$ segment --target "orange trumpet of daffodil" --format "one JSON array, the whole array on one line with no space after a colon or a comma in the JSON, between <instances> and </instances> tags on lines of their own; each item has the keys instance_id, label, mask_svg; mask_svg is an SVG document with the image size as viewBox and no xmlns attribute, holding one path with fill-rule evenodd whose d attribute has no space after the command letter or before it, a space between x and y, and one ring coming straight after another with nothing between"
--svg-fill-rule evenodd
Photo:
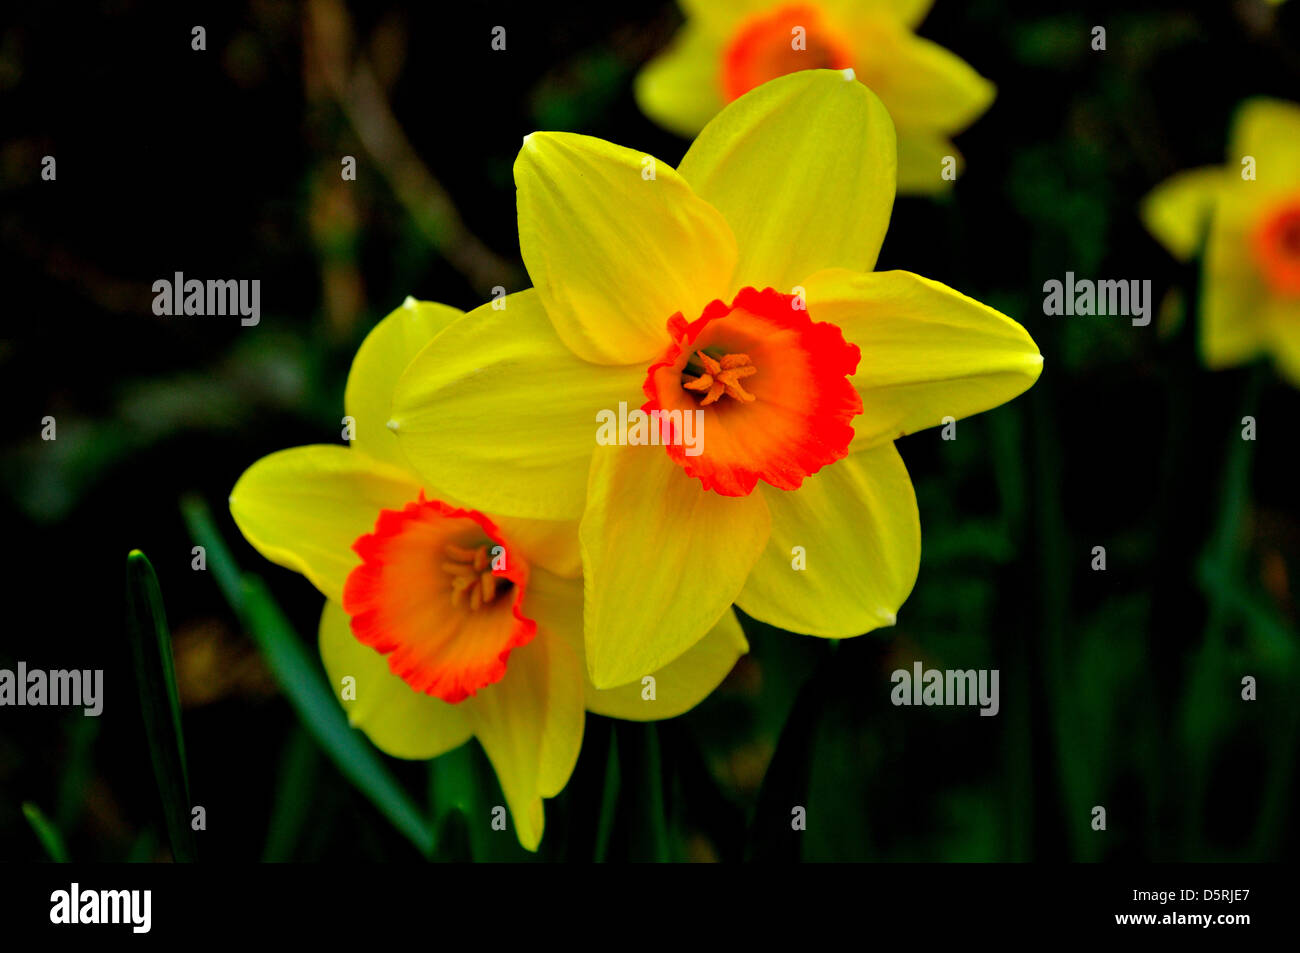
<instances>
[{"instance_id":1,"label":"orange trumpet of daffodil","mask_svg":"<svg viewBox=\"0 0 1300 953\"><path fill-rule=\"evenodd\" d=\"M932 0L681 0L687 21L664 52L647 64L637 77L635 92L642 110L657 123L683 136L695 136L722 107L762 83L794 71L819 68L850 69L883 100L898 129L898 190L904 193L936 193L950 186L952 179L943 175L946 157L952 157L952 174L958 172L961 156L949 139L980 117L993 102L996 88L959 57L913 32L929 10Z\"/></svg>"},{"instance_id":2,"label":"orange trumpet of daffodil","mask_svg":"<svg viewBox=\"0 0 1300 953\"><path fill-rule=\"evenodd\" d=\"M1142 217L1148 229L1181 261L1203 254L1199 339L1204 363L1215 369L1243 364L1265 353L1272 355L1280 372L1295 386L1300 386L1300 106L1277 100L1257 99L1244 102L1235 118L1230 136L1227 165L1187 170L1162 183L1142 202Z\"/></svg>"},{"instance_id":3,"label":"orange trumpet of daffodil","mask_svg":"<svg viewBox=\"0 0 1300 953\"><path fill-rule=\"evenodd\" d=\"M535 851L543 832L543 800L562 790L574 768L583 735L584 711L640 721L671 717L693 707L713 689L748 648L734 613L725 613L695 649L655 673L652 692L640 682L611 690L597 690L583 674L582 587L576 523L502 517L471 509L416 476L386 424L395 382L413 355L464 315L452 307L409 299L370 332L355 357L344 396L351 446L315 445L282 450L255 462L239 479L230 496L230 509L241 532L267 559L303 573L327 598L319 628L320 653L331 682L350 719L381 750L401 758L431 759L477 737L493 766L508 804L520 844Z\"/></svg>"},{"instance_id":4,"label":"orange trumpet of daffodil","mask_svg":"<svg viewBox=\"0 0 1300 953\"><path fill-rule=\"evenodd\" d=\"M413 360L394 392L391 423L410 462L426 481L487 512L532 519L581 519L586 662L593 684L602 689L632 682L690 651L735 603L752 617L795 632L842 638L894 623L919 567L920 526L911 482L893 441L902 435L988 409L1019 395L1038 378L1043 360L1029 335L1011 319L938 283L906 272L872 273L893 204L896 154L893 125L880 100L848 72L817 70L780 77L738 98L706 127L677 170L635 151L576 134L536 133L527 138L515 164L521 250L535 287L478 309L451 326ZM622 405L701 416L700 453L683 446L600 445L595 422Z\"/></svg>"}]
</instances>

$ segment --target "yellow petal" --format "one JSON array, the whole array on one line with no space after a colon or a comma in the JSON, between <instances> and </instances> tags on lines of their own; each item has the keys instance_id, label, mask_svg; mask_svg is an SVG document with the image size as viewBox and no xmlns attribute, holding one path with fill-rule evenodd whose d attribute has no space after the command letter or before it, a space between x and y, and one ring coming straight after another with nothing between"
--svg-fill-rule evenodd
<instances>
[{"instance_id":1,"label":"yellow petal","mask_svg":"<svg viewBox=\"0 0 1300 953\"><path fill-rule=\"evenodd\" d=\"M1212 213L1224 182L1225 170L1220 166L1201 168L1177 174L1160 184L1147 195L1141 204L1140 213L1143 223L1153 236L1164 245L1175 258L1185 261L1201 248Z\"/></svg>"},{"instance_id":2,"label":"yellow petal","mask_svg":"<svg viewBox=\"0 0 1300 953\"><path fill-rule=\"evenodd\" d=\"M707 697L731 671L740 657L748 652L749 647L734 611L728 609L703 638L667 666L637 680L613 689L599 690L588 682L587 710L609 717L635 721L652 721L675 717L693 708Z\"/></svg>"},{"instance_id":3,"label":"yellow petal","mask_svg":"<svg viewBox=\"0 0 1300 953\"><path fill-rule=\"evenodd\" d=\"M533 569L525 598L524 613L538 625L538 639L545 638L550 669L547 679L561 679L562 704L548 709L547 717L555 720L544 734L539 773L539 791L542 797L553 797L562 790L573 770L579 753L583 731L583 692L579 691L576 704L569 690L574 683L585 677L579 648L582 636L582 608L583 594L579 563L578 578L564 578L545 570Z\"/></svg>"},{"instance_id":4,"label":"yellow petal","mask_svg":"<svg viewBox=\"0 0 1300 953\"><path fill-rule=\"evenodd\" d=\"M838 325L847 340L860 347L863 356L852 381L863 398L864 412L853 420L855 435L851 450L865 449L941 423L946 416L958 419L996 407L1025 391L1038 379L1043 357L1026 331L1010 318L935 281L902 271L865 274L836 270L814 275L805 280L809 317Z\"/></svg>"},{"instance_id":5,"label":"yellow petal","mask_svg":"<svg viewBox=\"0 0 1300 953\"><path fill-rule=\"evenodd\" d=\"M942 193L951 189L965 167L963 157L946 135L933 131L900 129L898 131L898 194L931 195ZM955 178L945 178L946 173Z\"/></svg>"},{"instance_id":6,"label":"yellow petal","mask_svg":"<svg viewBox=\"0 0 1300 953\"><path fill-rule=\"evenodd\" d=\"M552 573L569 578L581 578L581 556L578 538L578 520L534 520L515 517L492 516L495 522L511 545L517 548L530 565L540 566Z\"/></svg>"},{"instance_id":7,"label":"yellow petal","mask_svg":"<svg viewBox=\"0 0 1300 953\"><path fill-rule=\"evenodd\" d=\"M678 311L692 321L710 301L723 295L735 261L735 242L723 217L695 194L674 168L645 154L591 137L567 133L539 132L527 137L514 166L522 257L543 304L561 339L581 358L601 364L643 363L657 356L668 345L667 322Z\"/></svg>"},{"instance_id":8,"label":"yellow petal","mask_svg":"<svg viewBox=\"0 0 1300 953\"><path fill-rule=\"evenodd\" d=\"M469 722L461 708L415 690L391 671L385 656L357 640L351 632L349 617L334 601L326 601L319 626L319 648L332 690L346 711L351 725L362 730L379 749L392 756L410 759L429 759L454 749L469 739L472 734Z\"/></svg>"},{"instance_id":9,"label":"yellow petal","mask_svg":"<svg viewBox=\"0 0 1300 953\"><path fill-rule=\"evenodd\" d=\"M720 78L722 45L718 34L689 20L665 50L649 62L636 76L635 93L639 107L646 115L660 125L686 138L694 137L723 105Z\"/></svg>"},{"instance_id":10,"label":"yellow petal","mask_svg":"<svg viewBox=\"0 0 1300 953\"><path fill-rule=\"evenodd\" d=\"M728 610L702 639L667 666L628 684L608 690L597 690L584 670L586 707L588 711L609 717L638 721L660 720L677 716L689 710L706 698L730 672L739 657L748 651L748 645L734 611ZM585 656L582 631L583 589L581 580L559 579L547 574L540 586L535 578L530 584L528 610L539 625L548 627L568 640L579 656Z\"/></svg>"},{"instance_id":11,"label":"yellow petal","mask_svg":"<svg viewBox=\"0 0 1300 953\"><path fill-rule=\"evenodd\" d=\"M353 361L345 392L345 413L353 418L355 432L352 447L393 466L408 468L394 434L386 427L390 416L392 394L398 380L410 361L436 334L461 316L463 312L450 306L408 298L405 303L377 324L362 343Z\"/></svg>"},{"instance_id":12,"label":"yellow petal","mask_svg":"<svg viewBox=\"0 0 1300 953\"><path fill-rule=\"evenodd\" d=\"M419 486L408 473L342 446L316 445L281 450L257 461L238 480L229 498L230 510L242 534L266 559L304 574L329 599L341 603L343 584L348 574L360 561L351 548L358 536L372 531L381 509L399 509L418 496Z\"/></svg>"},{"instance_id":13,"label":"yellow petal","mask_svg":"<svg viewBox=\"0 0 1300 953\"><path fill-rule=\"evenodd\" d=\"M789 631L835 638L849 637L894 624L898 610L912 590L919 567L921 539L919 519L912 483L894 444L885 443L825 467L794 491L764 491L772 517L772 537L736 603L750 616Z\"/></svg>"},{"instance_id":14,"label":"yellow petal","mask_svg":"<svg viewBox=\"0 0 1300 953\"><path fill-rule=\"evenodd\" d=\"M688 22L697 24L726 36L748 17L766 10L772 7L772 0L678 0Z\"/></svg>"},{"instance_id":15,"label":"yellow petal","mask_svg":"<svg viewBox=\"0 0 1300 953\"><path fill-rule=\"evenodd\" d=\"M635 681L668 665L704 637L730 607L767 540L771 524L766 505L758 492L735 499L705 490L655 446L599 447L593 460L587 509L580 526L586 593L584 620L587 667L594 685L603 690Z\"/></svg>"},{"instance_id":16,"label":"yellow petal","mask_svg":"<svg viewBox=\"0 0 1300 953\"><path fill-rule=\"evenodd\" d=\"M1267 194L1293 190L1300 185L1300 105L1275 99L1254 98L1245 101L1234 116L1229 148L1228 165L1230 175L1241 181L1242 159L1248 155L1255 160L1255 181L1244 183L1252 192Z\"/></svg>"},{"instance_id":17,"label":"yellow petal","mask_svg":"<svg viewBox=\"0 0 1300 953\"><path fill-rule=\"evenodd\" d=\"M532 289L504 298L505 309L481 306L443 332L434 344L419 354L399 381L393 398L393 422L405 455L427 484L484 513L538 519L576 519L582 513L591 453L596 444L597 412L603 408L617 412L619 400L640 407L645 366L613 367L592 364L577 357L560 341L543 311L538 293Z\"/></svg>"},{"instance_id":18,"label":"yellow petal","mask_svg":"<svg viewBox=\"0 0 1300 953\"><path fill-rule=\"evenodd\" d=\"M890 16L906 26L914 28L922 22L933 5L934 0L847 0L848 5L880 15Z\"/></svg>"},{"instance_id":19,"label":"yellow petal","mask_svg":"<svg viewBox=\"0 0 1300 953\"><path fill-rule=\"evenodd\" d=\"M565 640L539 630L532 643L512 652L504 678L461 704L500 781L521 845L532 852L538 848L544 825L542 798L557 795L569 778L580 749L584 718L580 662Z\"/></svg>"},{"instance_id":20,"label":"yellow petal","mask_svg":"<svg viewBox=\"0 0 1300 953\"><path fill-rule=\"evenodd\" d=\"M1269 336L1267 314L1270 296L1252 255L1249 232L1254 222L1249 209L1225 197L1218 205L1210 229L1202 274L1201 319L1199 330L1200 349L1205 364L1213 370L1234 366L1251 361L1262 352ZM1233 185L1224 190L1234 195L1245 190Z\"/></svg>"},{"instance_id":21,"label":"yellow petal","mask_svg":"<svg viewBox=\"0 0 1300 953\"><path fill-rule=\"evenodd\" d=\"M885 105L899 130L917 128L953 133L963 130L988 109L996 95L996 87L955 54L941 46L914 34L899 23L876 17L858 23L854 29L858 78L878 95Z\"/></svg>"},{"instance_id":22,"label":"yellow petal","mask_svg":"<svg viewBox=\"0 0 1300 953\"><path fill-rule=\"evenodd\" d=\"M741 255L729 291L745 286L772 287L786 294L807 274L828 266L871 270L886 231L894 197L897 154L893 125L882 103L867 88L836 70L807 70L781 77L758 87L731 103L709 123L687 152L680 171L700 195L722 211L735 234Z\"/></svg>"},{"instance_id":23,"label":"yellow petal","mask_svg":"<svg viewBox=\"0 0 1300 953\"><path fill-rule=\"evenodd\" d=\"M387 425L392 416L391 397L398 381L410 362L439 332L465 315L451 306L409 299L377 325L363 342L351 367L344 403L357 428L353 447L404 469L411 469L394 431ZM568 576L581 575L581 563L576 520L558 521L504 517L493 514L494 520L529 563ZM459 505L464 503L444 490L427 487L428 497Z\"/></svg>"},{"instance_id":24,"label":"yellow petal","mask_svg":"<svg viewBox=\"0 0 1300 953\"><path fill-rule=\"evenodd\" d=\"M1271 345L1276 360L1278 372L1293 386L1300 388L1300 300L1274 297L1267 310Z\"/></svg>"}]
</instances>

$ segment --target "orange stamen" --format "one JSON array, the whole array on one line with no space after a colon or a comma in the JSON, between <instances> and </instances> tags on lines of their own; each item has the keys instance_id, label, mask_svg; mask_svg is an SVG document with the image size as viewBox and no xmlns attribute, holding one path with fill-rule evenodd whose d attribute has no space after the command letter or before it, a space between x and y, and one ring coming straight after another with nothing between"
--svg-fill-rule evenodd
<instances>
[{"instance_id":1,"label":"orange stamen","mask_svg":"<svg viewBox=\"0 0 1300 953\"><path fill-rule=\"evenodd\" d=\"M460 607L468 594L469 608L474 611L491 604L497 595L498 578L489 567L490 561L486 544L473 549L468 549L449 543L443 551L448 558L440 567L451 576L451 601L453 606Z\"/></svg>"},{"instance_id":2,"label":"orange stamen","mask_svg":"<svg viewBox=\"0 0 1300 953\"><path fill-rule=\"evenodd\" d=\"M701 349L695 353L707 372L696 377L688 377L683 386L689 390L706 393L704 399L700 401L700 406L706 406L716 402L724 393L736 400L747 403L755 401L756 397L741 386L740 381L758 372L747 354L725 354L719 362Z\"/></svg>"}]
</instances>

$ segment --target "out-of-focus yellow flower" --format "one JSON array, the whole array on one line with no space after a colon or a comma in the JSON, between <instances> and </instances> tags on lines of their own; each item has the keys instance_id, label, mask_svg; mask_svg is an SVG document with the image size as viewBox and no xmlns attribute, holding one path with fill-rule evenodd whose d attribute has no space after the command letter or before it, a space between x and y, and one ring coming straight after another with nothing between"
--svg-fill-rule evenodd
<instances>
[{"instance_id":1,"label":"out-of-focus yellow flower","mask_svg":"<svg viewBox=\"0 0 1300 953\"><path fill-rule=\"evenodd\" d=\"M884 102L896 126L899 157L897 187L902 193L935 193L952 185L942 174L945 157L954 157L953 172L959 171L962 157L950 140L986 111L995 98L995 87L955 54L912 33L931 7L931 0L681 0L687 21L668 48L641 71L634 87L641 109L657 123L685 137L693 137L726 104L764 82L801 69L848 68Z\"/></svg>"},{"instance_id":2,"label":"out-of-focus yellow flower","mask_svg":"<svg viewBox=\"0 0 1300 953\"><path fill-rule=\"evenodd\" d=\"M464 507L421 481L406 463L394 434L386 427L394 384L414 354L464 317L454 308L410 299L372 330L354 359L344 396L351 447L320 445L281 450L258 461L241 476L230 496L230 509L243 535L269 560L303 573L327 598L319 628L320 651L332 684L352 723L391 756L414 759L434 758L477 736L499 777L522 846L535 851L543 831L543 798L554 797L566 784L580 751L585 709L620 719L647 720L672 717L696 705L723 679L747 646L734 613L727 612L696 649L654 674L654 680L597 692L583 674L582 595L576 523L491 516Z\"/></svg>"},{"instance_id":3,"label":"out-of-focus yellow flower","mask_svg":"<svg viewBox=\"0 0 1300 953\"><path fill-rule=\"evenodd\" d=\"M912 483L893 442L899 436L992 408L1028 389L1041 373L1042 357L1027 333L1015 321L943 285L906 272L871 273L892 211L896 157L893 126L880 100L848 73L815 69L779 78L747 93L712 119L676 171L651 157L586 136L542 132L528 136L515 164L521 251L535 288L506 297L502 311L486 305L452 326L412 361L394 393L391 422L410 461L426 480L493 512L529 518L579 518L585 593L585 644L590 675L598 688L632 681L687 652L736 603L751 616L789 630L828 637L851 637L894 622L919 567L920 529ZM612 442L605 425L627 409L660 416L659 440L643 429ZM698 421L696 446L684 431Z\"/></svg>"},{"instance_id":4,"label":"out-of-focus yellow flower","mask_svg":"<svg viewBox=\"0 0 1300 953\"><path fill-rule=\"evenodd\" d=\"M1247 362L1263 354L1271 354L1283 376L1300 387L1300 105L1276 100L1254 99L1242 103L1233 122L1226 165L1196 169L1175 175L1152 191L1143 202L1140 214L1149 230L1181 261L1202 253L1202 281L1199 340L1203 359L1209 367L1218 369Z\"/></svg>"}]
</instances>

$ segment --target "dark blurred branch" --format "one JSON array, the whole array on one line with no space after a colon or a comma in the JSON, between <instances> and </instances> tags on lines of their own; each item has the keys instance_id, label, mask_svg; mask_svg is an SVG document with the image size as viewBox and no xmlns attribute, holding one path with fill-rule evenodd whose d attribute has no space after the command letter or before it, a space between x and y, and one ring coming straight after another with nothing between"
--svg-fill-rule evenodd
<instances>
[{"instance_id":1,"label":"dark blurred branch","mask_svg":"<svg viewBox=\"0 0 1300 953\"><path fill-rule=\"evenodd\" d=\"M516 289L525 282L520 270L492 251L467 228L449 195L420 159L394 115L383 88L364 56L354 52L354 32L346 10L340 0L313 0L308 6L305 24L305 52L395 194L427 239L485 298L496 285Z\"/></svg>"}]
</instances>

